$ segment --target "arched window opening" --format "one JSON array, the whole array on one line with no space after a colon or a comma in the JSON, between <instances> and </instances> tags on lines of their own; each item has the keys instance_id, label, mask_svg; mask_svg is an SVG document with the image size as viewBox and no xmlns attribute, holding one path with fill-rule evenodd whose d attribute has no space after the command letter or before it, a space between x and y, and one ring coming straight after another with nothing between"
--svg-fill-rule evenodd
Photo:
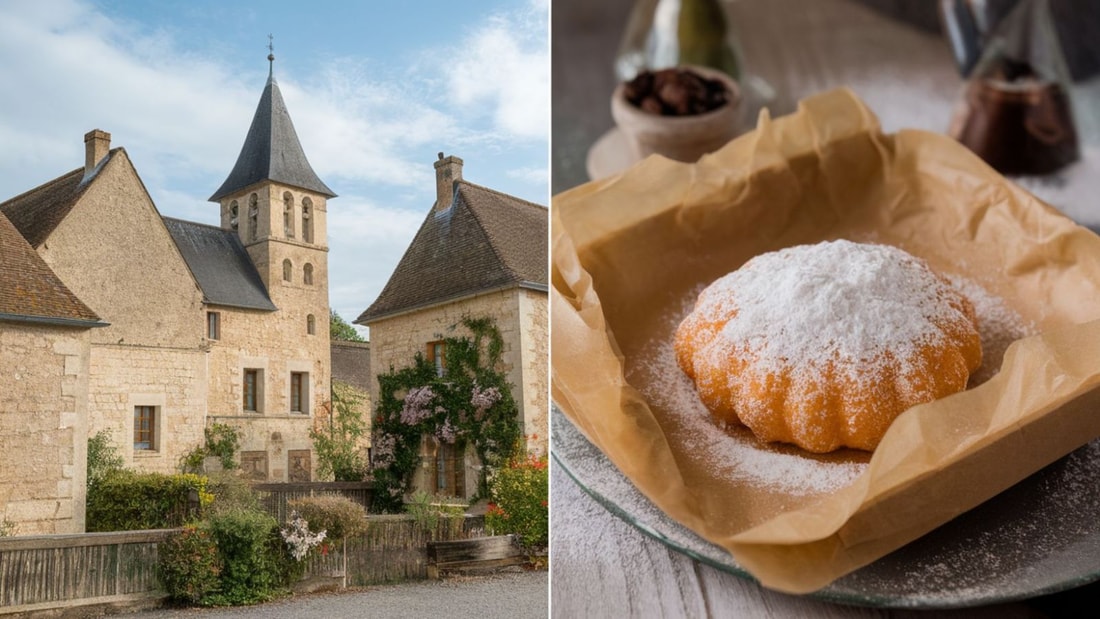
<instances>
[{"instance_id":1,"label":"arched window opening","mask_svg":"<svg viewBox=\"0 0 1100 619\"><path fill-rule=\"evenodd\" d=\"M295 237L293 209L294 211L293 200L293 195L289 192L283 193L284 209L283 219L284 227L284 233L286 238L291 239Z\"/></svg>"},{"instance_id":2,"label":"arched window opening","mask_svg":"<svg viewBox=\"0 0 1100 619\"><path fill-rule=\"evenodd\" d=\"M302 240L307 243L313 243L312 216L312 202L308 197L303 199L302 204Z\"/></svg>"},{"instance_id":3,"label":"arched window opening","mask_svg":"<svg viewBox=\"0 0 1100 619\"><path fill-rule=\"evenodd\" d=\"M316 323L315 318L313 314L309 314L307 317L307 334L311 335L315 334L316 327Z\"/></svg>"},{"instance_id":4,"label":"arched window opening","mask_svg":"<svg viewBox=\"0 0 1100 619\"><path fill-rule=\"evenodd\" d=\"M250 195L249 204L248 223L249 241L256 241L258 237L258 196L254 193Z\"/></svg>"},{"instance_id":5,"label":"arched window opening","mask_svg":"<svg viewBox=\"0 0 1100 619\"><path fill-rule=\"evenodd\" d=\"M313 285L313 265L308 263L303 266L303 283L306 285Z\"/></svg>"},{"instance_id":6,"label":"arched window opening","mask_svg":"<svg viewBox=\"0 0 1100 619\"><path fill-rule=\"evenodd\" d=\"M239 207L237 201L234 200L230 202L229 213L230 218L229 221L231 229L237 231L239 227Z\"/></svg>"},{"instance_id":7,"label":"arched window opening","mask_svg":"<svg viewBox=\"0 0 1100 619\"><path fill-rule=\"evenodd\" d=\"M283 264L283 277L284 281L290 282L292 279L292 262L288 259L284 259Z\"/></svg>"}]
</instances>

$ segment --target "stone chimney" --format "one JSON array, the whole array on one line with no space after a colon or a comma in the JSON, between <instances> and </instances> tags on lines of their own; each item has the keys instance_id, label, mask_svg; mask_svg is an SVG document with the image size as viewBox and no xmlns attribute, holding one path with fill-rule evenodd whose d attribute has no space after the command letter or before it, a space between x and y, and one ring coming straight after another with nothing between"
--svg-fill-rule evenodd
<instances>
[{"instance_id":1,"label":"stone chimney","mask_svg":"<svg viewBox=\"0 0 1100 619\"><path fill-rule=\"evenodd\" d=\"M462 172L463 160L453 155L445 157L441 151L434 165L436 173L437 198L433 209L437 212L445 210L451 206L453 200L456 182L462 179Z\"/></svg>"},{"instance_id":2,"label":"stone chimney","mask_svg":"<svg viewBox=\"0 0 1100 619\"><path fill-rule=\"evenodd\" d=\"M107 155L110 149L110 141L111 137L110 133L96 129L85 134L84 138L86 151L85 176L89 175L95 168Z\"/></svg>"}]
</instances>

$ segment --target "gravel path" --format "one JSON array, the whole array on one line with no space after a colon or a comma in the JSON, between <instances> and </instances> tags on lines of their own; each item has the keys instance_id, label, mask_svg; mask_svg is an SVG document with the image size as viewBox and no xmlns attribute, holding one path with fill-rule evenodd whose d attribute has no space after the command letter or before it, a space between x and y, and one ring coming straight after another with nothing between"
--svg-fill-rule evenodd
<instances>
[{"instance_id":1,"label":"gravel path","mask_svg":"<svg viewBox=\"0 0 1100 619\"><path fill-rule=\"evenodd\" d=\"M121 619L204 619L239 618L269 619L400 618L430 618L519 619L548 617L548 571L501 572L485 576L453 576L440 581L421 581L392 585L351 589L341 592L300 595L256 606L214 609L180 609L147 611L117 616Z\"/></svg>"}]
</instances>

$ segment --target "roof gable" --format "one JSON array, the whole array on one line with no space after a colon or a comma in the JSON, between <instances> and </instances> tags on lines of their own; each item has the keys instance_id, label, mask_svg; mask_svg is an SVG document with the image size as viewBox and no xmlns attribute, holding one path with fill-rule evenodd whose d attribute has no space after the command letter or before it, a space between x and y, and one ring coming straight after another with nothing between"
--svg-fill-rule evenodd
<instances>
[{"instance_id":1,"label":"roof gable","mask_svg":"<svg viewBox=\"0 0 1100 619\"><path fill-rule=\"evenodd\" d=\"M166 217L163 217L164 224L204 295L204 302L210 304L260 310L272 311L277 309L271 300L261 277L236 233L218 227Z\"/></svg>"},{"instance_id":2,"label":"roof gable","mask_svg":"<svg viewBox=\"0 0 1100 619\"><path fill-rule=\"evenodd\" d=\"M547 253L548 241L548 212L545 207L464 181L457 181L454 204L442 211L431 210L383 290L373 304L356 319L355 323L366 324L384 317L510 286L546 289L548 281Z\"/></svg>"},{"instance_id":3,"label":"roof gable","mask_svg":"<svg viewBox=\"0 0 1100 619\"><path fill-rule=\"evenodd\" d=\"M7 218L0 212L0 319L90 327L105 325L98 316L68 289Z\"/></svg>"},{"instance_id":4,"label":"roof gable","mask_svg":"<svg viewBox=\"0 0 1100 619\"><path fill-rule=\"evenodd\" d=\"M250 127L235 166L221 186L209 199L215 202L228 195L265 180L274 181L315 192L330 198L336 195L318 177L307 160L274 77L270 76L259 101Z\"/></svg>"},{"instance_id":5,"label":"roof gable","mask_svg":"<svg viewBox=\"0 0 1100 619\"><path fill-rule=\"evenodd\" d=\"M37 248L41 245L65 218L108 161L123 149L115 147L96 167L91 175L85 175L84 168L78 168L0 204L0 210L10 221L32 247Z\"/></svg>"}]
</instances>

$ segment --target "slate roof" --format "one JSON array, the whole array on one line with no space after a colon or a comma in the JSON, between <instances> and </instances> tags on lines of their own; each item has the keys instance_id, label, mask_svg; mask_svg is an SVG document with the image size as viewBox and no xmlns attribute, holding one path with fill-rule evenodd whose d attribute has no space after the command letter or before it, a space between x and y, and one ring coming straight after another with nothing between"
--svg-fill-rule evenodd
<instances>
[{"instance_id":1,"label":"slate roof","mask_svg":"<svg viewBox=\"0 0 1100 619\"><path fill-rule=\"evenodd\" d=\"M273 311L277 309L271 300L260 276L238 236L235 232L210 225L163 217L164 223L204 295L204 301L209 304L250 309Z\"/></svg>"},{"instance_id":2,"label":"slate roof","mask_svg":"<svg viewBox=\"0 0 1100 619\"><path fill-rule=\"evenodd\" d=\"M269 180L316 192L330 198L336 195L319 178L313 170L304 153L275 79L270 75L258 105L237 162L222 186L208 199L215 202L225 196L264 180Z\"/></svg>"},{"instance_id":3,"label":"slate roof","mask_svg":"<svg viewBox=\"0 0 1100 619\"><path fill-rule=\"evenodd\" d=\"M462 180L457 182L456 200L446 211L429 213L380 295L354 322L364 324L389 316L496 289L514 286L543 290L548 289L548 209L542 206Z\"/></svg>"},{"instance_id":4,"label":"slate roof","mask_svg":"<svg viewBox=\"0 0 1100 619\"><path fill-rule=\"evenodd\" d=\"M83 166L0 204L0 209L32 247L39 247L67 215L91 182L85 182ZM122 148L114 148L100 163L94 171L100 170Z\"/></svg>"},{"instance_id":5,"label":"slate roof","mask_svg":"<svg viewBox=\"0 0 1100 619\"><path fill-rule=\"evenodd\" d=\"M37 253L7 217L0 213L0 320L9 320L83 327L107 326L100 318L68 289Z\"/></svg>"}]
</instances>

